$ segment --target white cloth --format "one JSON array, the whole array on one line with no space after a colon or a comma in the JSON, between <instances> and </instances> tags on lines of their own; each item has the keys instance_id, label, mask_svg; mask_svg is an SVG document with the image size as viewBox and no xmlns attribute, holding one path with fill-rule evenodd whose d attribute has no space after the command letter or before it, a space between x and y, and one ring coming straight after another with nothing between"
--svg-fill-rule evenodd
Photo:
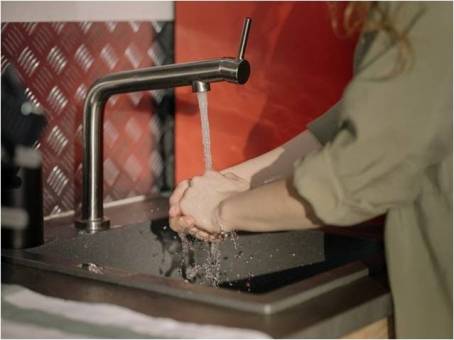
<instances>
[{"instance_id":1,"label":"white cloth","mask_svg":"<svg viewBox=\"0 0 454 340\"><path fill-rule=\"evenodd\" d=\"M180 322L172 319L153 317L142 314L120 306L102 303L89 303L66 300L42 295L20 286L2 285L2 325L1 334L2 338L126 338L148 338L152 337L161 338L271 338L267 335L254 330Z\"/></svg>"}]
</instances>

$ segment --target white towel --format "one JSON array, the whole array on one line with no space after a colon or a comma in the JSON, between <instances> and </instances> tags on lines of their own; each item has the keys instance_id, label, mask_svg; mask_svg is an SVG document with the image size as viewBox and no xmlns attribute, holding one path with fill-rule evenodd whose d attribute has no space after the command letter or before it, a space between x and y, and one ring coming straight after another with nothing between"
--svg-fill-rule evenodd
<instances>
[{"instance_id":1,"label":"white towel","mask_svg":"<svg viewBox=\"0 0 454 340\"><path fill-rule=\"evenodd\" d=\"M120 306L103 303L87 303L54 298L39 294L23 287L10 285L2 285L2 327L1 334L2 338L144 338L270 338L265 334L254 330L181 322L172 319L153 317L142 314Z\"/></svg>"}]
</instances>

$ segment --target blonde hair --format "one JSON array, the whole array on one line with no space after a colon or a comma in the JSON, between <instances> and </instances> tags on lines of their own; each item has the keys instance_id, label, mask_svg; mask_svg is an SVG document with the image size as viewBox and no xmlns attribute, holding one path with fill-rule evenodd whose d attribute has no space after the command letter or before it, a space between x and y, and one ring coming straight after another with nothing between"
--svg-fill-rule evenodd
<instances>
[{"instance_id":1,"label":"blonde hair","mask_svg":"<svg viewBox=\"0 0 454 340\"><path fill-rule=\"evenodd\" d=\"M395 24L396 18L403 4L399 3L395 11L391 14L387 11L375 1L349 1L342 9L338 2L328 2L328 8L330 12L332 26L335 34L341 38L348 38L354 36L362 31L367 32L383 32L387 34L391 42L397 45L398 51L396 61L390 73L386 78L398 75L411 67L413 55L411 45L406 31L398 31Z\"/></svg>"}]
</instances>

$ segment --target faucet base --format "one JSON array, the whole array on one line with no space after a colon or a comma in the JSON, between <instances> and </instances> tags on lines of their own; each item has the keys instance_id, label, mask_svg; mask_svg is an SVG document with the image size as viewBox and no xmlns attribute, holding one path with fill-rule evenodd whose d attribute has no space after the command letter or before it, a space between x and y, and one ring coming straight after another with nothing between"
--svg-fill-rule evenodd
<instances>
[{"instance_id":1,"label":"faucet base","mask_svg":"<svg viewBox=\"0 0 454 340\"><path fill-rule=\"evenodd\" d=\"M110 221L108 218L104 217L102 218L93 220L87 219L79 219L75 221L75 227L88 233L93 233L99 231L105 230L110 228Z\"/></svg>"}]
</instances>

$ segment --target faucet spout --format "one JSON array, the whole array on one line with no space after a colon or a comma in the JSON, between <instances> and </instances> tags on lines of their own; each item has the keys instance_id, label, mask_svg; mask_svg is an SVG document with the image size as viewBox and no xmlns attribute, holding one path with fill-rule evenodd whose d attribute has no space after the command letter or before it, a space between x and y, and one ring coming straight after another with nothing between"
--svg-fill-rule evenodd
<instances>
[{"instance_id":1,"label":"faucet spout","mask_svg":"<svg viewBox=\"0 0 454 340\"><path fill-rule=\"evenodd\" d=\"M211 88L210 83L205 82L201 81L197 81L192 84L192 92L195 93L207 92L211 90Z\"/></svg>"}]
</instances>

